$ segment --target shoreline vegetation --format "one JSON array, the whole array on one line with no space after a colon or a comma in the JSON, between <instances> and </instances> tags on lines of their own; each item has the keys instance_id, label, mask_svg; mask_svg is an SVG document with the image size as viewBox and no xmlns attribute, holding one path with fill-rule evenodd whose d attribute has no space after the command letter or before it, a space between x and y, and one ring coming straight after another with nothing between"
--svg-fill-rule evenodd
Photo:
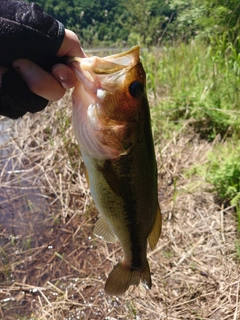
<instances>
[{"instance_id":1,"label":"shoreline vegetation","mask_svg":"<svg viewBox=\"0 0 240 320\"><path fill-rule=\"evenodd\" d=\"M9 120L9 126L3 125L3 134L9 138L0 142L0 209L0 318L9 320L96 319L116 320L121 319L162 319L166 320L193 319L213 319L236 320L240 318L240 146L240 39L238 34L240 5L238 1L228 1L228 8L225 1L195 0L190 4L175 0L170 2L169 20L161 31L166 30L159 46L140 38L138 33L123 44L129 46L141 43L141 59L147 75L147 88L159 175L159 200L163 215L163 233L155 250L148 252L152 274L153 287L149 291L141 286L131 288L123 297L107 297L103 291L106 276L122 255L119 244L107 244L93 235L92 231L98 216L87 187L78 145L73 135L71 121L71 90L61 101L49 105L43 112L33 115L29 114L16 121ZM44 1L45 10L55 14L57 5L50 1ZM58 1L58 12L65 12L61 4L66 2ZM96 1L92 1L92 10L99 8ZM81 1L82 5L88 6L90 1ZM111 7L112 1L105 1L106 5ZM145 5L147 1L141 0L140 4ZM153 6L157 1L149 1ZM108 20L111 15L108 9ZM174 7L175 14L171 16Z\"/></svg>"}]
</instances>

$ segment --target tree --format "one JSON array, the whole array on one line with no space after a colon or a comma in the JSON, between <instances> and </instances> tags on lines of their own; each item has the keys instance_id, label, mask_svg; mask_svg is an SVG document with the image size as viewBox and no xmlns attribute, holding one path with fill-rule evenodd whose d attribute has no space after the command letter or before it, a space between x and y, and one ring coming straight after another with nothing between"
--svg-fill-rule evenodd
<instances>
[{"instance_id":1,"label":"tree","mask_svg":"<svg viewBox=\"0 0 240 320\"><path fill-rule=\"evenodd\" d=\"M169 6L176 14L176 18L174 24L175 29L178 33L178 36L183 35L185 39L197 36L206 39L222 36L225 34L230 42L235 42L236 38L238 37L240 21L240 4L239 0L189 0L170 0Z\"/></svg>"},{"instance_id":2,"label":"tree","mask_svg":"<svg viewBox=\"0 0 240 320\"><path fill-rule=\"evenodd\" d=\"M155 45L159 43L162 38L163 32L165 28L171 14L166 0L151 0L153 1L145 0L140 0L136 2L135 0L122 0L122 5L124 10L119 18L121 25L129 32L128 41L135 43L137 41L144 45Z\"/></svg>"}]
</instances>

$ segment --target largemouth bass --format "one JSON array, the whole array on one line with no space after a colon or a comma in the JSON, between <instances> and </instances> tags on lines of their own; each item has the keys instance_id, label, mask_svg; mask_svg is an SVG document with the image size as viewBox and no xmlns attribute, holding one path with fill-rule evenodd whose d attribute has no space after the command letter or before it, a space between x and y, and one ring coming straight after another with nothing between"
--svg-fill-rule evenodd
<instances>
[{"instance_id":1,"label":"largemouth bass","mask_svg":"<svg viewBox=\"0 0 240 320\"><path fill-rule=\"evenodd\" d=\"M147 259L147 241L152 249L155 247L160 236L162 220L158 200L157 169L151 126L150 115L145 83L146 79L145 72L139 58L139 47L137 46L126 52L105 57L70 58L69 62L74 69L79 80L73 92L73 126L75 135L80 147L84 163L87 169L87 178L89 182L91 194L100 215L93 233L109 242L120 241L124 255L123 260L114 267L105 284L105 293L112 295L121 295L132 285L138 285L141 281L147 288L151 288L151 278L149 265Z\"/></svg>"}]
</instances>

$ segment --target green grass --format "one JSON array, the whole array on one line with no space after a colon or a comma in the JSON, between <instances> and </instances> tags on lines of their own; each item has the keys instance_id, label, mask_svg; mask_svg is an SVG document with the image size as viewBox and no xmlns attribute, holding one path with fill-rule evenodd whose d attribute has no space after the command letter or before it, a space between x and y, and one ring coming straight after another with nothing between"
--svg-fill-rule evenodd
<instances>
[{"instance_id":1,"label":"green grass","mask_svg":"<svg viewBox=\"0 0 240 320\"><path fill-rule=\"evenodd\" d=\"M222 143L220 142L215 145L207 155L207 159L204 164L200 163L195 164L188 170L187 175L188 176L196 175L202 178L212 186L211 191L217 194L220 201L225 205L230 205L234 207L236 212L236 216L238 224L237 227L239 234L240 232L240 160L240 148L239 139L233 137Z\"/></svg>"},{"instance_id":2,"label":"green grass","mask_svg":"<svg viewBox=\"0 0 240 320\"><path fill-rule=\"evenodd\" d=\"M187 44L181 43L173 47L163 47L158 50L142 51L142 60L147 76L147 90L152 99L151 104L152 123L155 140L159 136L169 139L173 132L177 132L185 127L192 126L195 131L199 133L201 138L210 142L217 138L205 164L197 164L190 170L192 174L197 174L213 186L212 191L217 193L219 200L226 204L233 205L236 209L238 225L238 231L240 232L240 145L240 55L235 46L222 38L212 46L197 41Z\"/></svg>"},{"instance_id":3,"label":"green grass","mask_svg":"<svg viewBox=\"0 0 240 320\"><path fill-rule=\"evenodd\" d=\"M184 121L191 120L196 130L200 132L202 137L211 140L215 138L217 134L226 135L231 135L238 132L240 128L240 54L229 44L225 52L221 52L199 42L195 42L187 45L182 43L175 47L165 47L149 52L143 52L142 59L147 75L147 82L148 92L154 95L155 101L152 113L154 118L160 118L164 119L164 124L153 120L154 130L165 126L166 130L176 128Z\"/></svg>"},{"instance_id":4,"label":"green grass","mask_svg":"<svg viewBox=\"0 0 240 320\"><path fill-rule=\"evenodd\" d=\"M240 240L235 240L236 253L236 257L239 262L240 262Z\"/></svg>"},{"instance_id":5,"label":"green grass","mask_svg":"<svg viewBox=\"0 0 240 320\"><path fill-rule=\"evenodd\" d=\"M209 159L207 171L206 176L206 180L212 184L215 188L218 194L221 199L229 201L233 205L237 205L240 201L240 148L239 141L234 142L232 138L231 140L226 143L222 145L219 145L214 148L214 152L209 153Z\"/></svg>"}]
</instances>

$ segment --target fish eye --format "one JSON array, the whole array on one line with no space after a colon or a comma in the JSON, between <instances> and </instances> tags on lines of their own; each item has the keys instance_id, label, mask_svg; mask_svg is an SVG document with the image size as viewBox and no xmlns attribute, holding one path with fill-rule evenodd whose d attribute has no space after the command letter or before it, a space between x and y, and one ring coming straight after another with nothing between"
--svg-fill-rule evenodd
<instances>
[{"instance_id":1,"label":"fish eye","mask_svg":"<svg viewBox=\"0 0 240 320\"><path fill-rule=\"evenodd\" d=\"M132 82L129 86L129 92L132 97L136 98L140 96L141 96L141 95L144 91L144 84L138 81L136 81Z\"/></svg>"}]
</instances>

